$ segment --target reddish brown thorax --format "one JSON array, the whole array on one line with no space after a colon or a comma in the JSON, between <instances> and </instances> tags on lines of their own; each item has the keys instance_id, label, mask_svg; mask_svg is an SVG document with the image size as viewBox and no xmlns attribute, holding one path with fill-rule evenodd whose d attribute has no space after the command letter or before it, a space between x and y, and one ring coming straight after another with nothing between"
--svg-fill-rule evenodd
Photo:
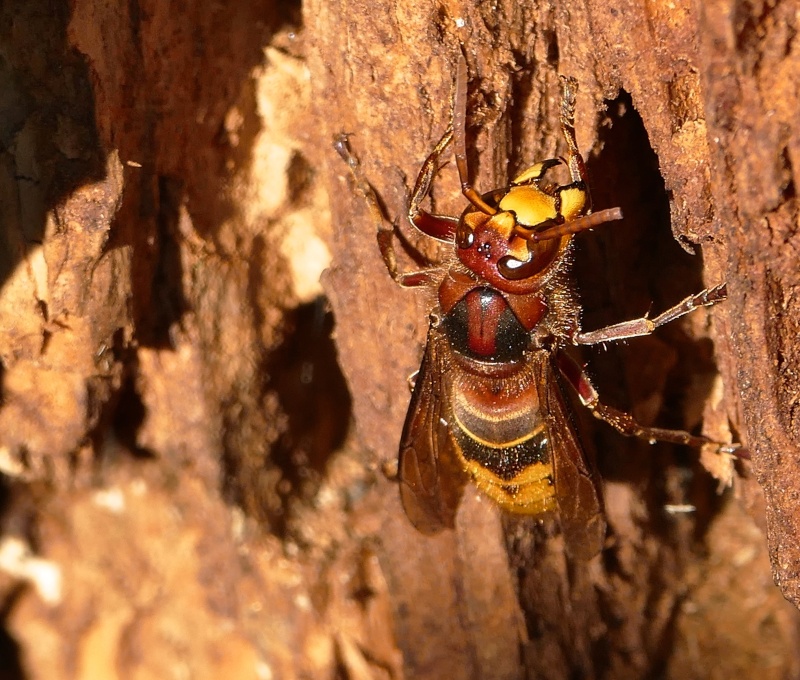
<instances>
[{"instance_id":1,"label":"reddish brown thorax","mask_svg":"<svg viewBox=\"0 0 800 680\"><path fill-rule=\"evenodd\" d=\"M502 296L522 326L529 331L533 330L546 314L548 307L544 295L540 292L517 293L500 290ZM454 270L450 270L440 285L438 292L439 305L444 315L449 314L457 303L468 296L475 289L486 285L486 281L482 281L476 278Z\"/></svg>"}]
</instances>

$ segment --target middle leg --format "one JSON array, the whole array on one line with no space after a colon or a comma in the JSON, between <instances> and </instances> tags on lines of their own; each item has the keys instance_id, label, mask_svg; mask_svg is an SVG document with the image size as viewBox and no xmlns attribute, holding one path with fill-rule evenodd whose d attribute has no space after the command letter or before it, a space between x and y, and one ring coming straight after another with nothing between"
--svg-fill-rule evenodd
<instances>
[{"instance_id":1,"label":"middle leg","mask_svg":"<svg viewBox=\"0 0 800 680\"><path fill-rule=\"evenodd\" d=\"M623 322L593 331L585 332L576 331L569 339L576 345L591 345L643 336L653 333L655 329L679 318L700 307L713 305L723 301L727 298L727 288L725 283L704 291L686 298L676 305L650 320L647 316Z\"/></svg>"}]
</instances>

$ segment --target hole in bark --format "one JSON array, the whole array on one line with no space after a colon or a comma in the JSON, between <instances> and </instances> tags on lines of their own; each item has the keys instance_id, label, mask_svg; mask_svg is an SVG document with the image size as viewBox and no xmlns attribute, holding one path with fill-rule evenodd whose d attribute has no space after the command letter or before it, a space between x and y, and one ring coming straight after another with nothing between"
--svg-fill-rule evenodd
<instances>
[{"instance_id":1,"label":"hole in bark","mask_svg":"<svg viewBox=\"0 0 800 680\"><path fill-rule=\"evenodd\" d=\"M113 416L113 430L123 449L138 458L147 459L156 457L153 452L138 445L137 440L137 434L143 423L146 415L146 409L136 388L135 379L135 373L131 372L126 378L119 393Z\"/></svg>"},{"instance_id":2,"label":"hole in bark","mask_svg":"<svg viewBox=\"0 0 800 680\"><path fill-rule=\"evenodd\" d=\"M575 268L583 311L583 328L590 329L664 310L704 288L701 257L687 254L673 237L670 226L670 200L644 125L625 92L609 104L598 142L599 152L588 159L594 210L620 205L625 216L622 222L579 237ZM697 431L701 423L702 410L716 373L711 340L692 338L686 331L685 320L673 322L650 336L590 350L584 354L604 402L630 411L646 424ZM609 428L591 425L603 478L626 481L645 494L651 530L674 540L674 520L668 519L663 505L681 503L696 505L695 528L706 527L720 503L711 492L714 482L700 466L697 451L684 447L649 444L620 436Z\"/></svg>"},{"instance_id":3,"label":"hole in bark","mask_svg":"<svg viewBox=\"0 0 800 680\"><path fill-rule=\"evenodd\" d=\"M4 627L0 626L0 680L25 680L27 676L24 672L22 665L20 645L9 633Z\"/></svg>"},{"instance_id":4,"label":"hole in bark","mask_svg":"<svg viewBox=\"0 0 800 680\"><path fill-rule=\"evenodd\" d=\"M10 613L24 591L26 587L18 585L8 589L0 606L0 680L26 680L27 676L23 669L21 648L18 642L9 632L6 626Z\"/></svg>"},{"instance_id":5,"label":"hole in bark","mask_svg":"<svg viewBox=\"0 0 800 680\"><path fill-rule=\"evenodd\" d=\"M784 202L788 202L797 197L796 187L793 179L794 177L794 172L788 147L784 147L781 153L781 159L784 170L785 182L782 192L782 197Z\"/></svg>"},{"instance_id":6,"label":"hole in bark","mask_svg":"<svg viewBox=\"0 0 800 680\"><path fill-rule=\"evenodd\" d=\"M313 177L314 171L312 166L306 158L299 152L293 153L286 171L287 177L287 183L289 194L288 202L293 205L301 205L305 203L306 193L311 183Z\"/></svg>"},{"instance_id":7,"label":"hole in bark","mask_svg":"<svg viewBox=\"0 0 800 680\"><path fill-rule=\"evenodd\" d=\"M22 665L20 647L16 640L11 636L5 628L0 627L0 680L25 680L26 678Z\"/></svg>"},{"instance_id":8,"label":"hole in bark","mask_svg":"<svg viewBox=\"0 0 800 680\"><path fill-rule=\"evenodd\" d=\"M302 4L301 0L283 0L277 4L276 8L277 14L277 25L283 27L287 26L299 30L303 27Z\"/></svg>"},{"instance_id":9,"label":"hole in bark","mask_svg":"<svg viewBox=\"0 0 800 680\"><path fill-rule=\"evenodd\" d=\"M136 379L138 372L138 364L135 352L126 347L125 333L123 329L116 329L111 346L104 346L98 356L98 360L107 355L102 361L119 362L125 366L124 375L120 388L108 397L102 392L96 397L90 392L92 407L100 412L96 425L89 435L93 441L95 450L99 452L112 450L126 453L140 459L156 458L153 452L137 444L138 433L144 422L146 414L146 409L137 390ZM106 445L111 445L111 449L106 449Z\"/></svg>"},{"instance_id":10,"label":"hole in bark","mask_svg":"<svg viewBox=\"0 0 800 680\"><path fill-rule=\"evenodd\" d=\"M560 50L558 40L558 34L553 30L546 30L542 32L546 44L547 64L557 67L560 60Z\"/></svg>"},{"instance_id":11,"label":"hole in bark","mask_svg":"<svg viewBox=\"0 0 800 680\"><path fill-rule=\"evenodd\" d=\"M157 261L153 271L151 292L152 300L151 308L152 312L150 329L143 332L143 342L162 348L172 348L173 344L170 337L170 329L176 324L180 323L189 306L183 292L183 274L181 258L181 246L178 228L181 207L185 194L183 182L163 176L158 178Z\"/></svg>"},{"instance_id":12,"label":"hole in bark","mask_svg":"<svg viewBox=\"0 0 800 680\"><path fill-rule=\"evenodd\" d=\"M282 534L286 532L286 526L292 503L309 501L317 491L329 458L342 444L350 424L351 412L351 399L337 361L336 351L331 336L333 320L325 298L320 297L313 302L301 306L287 315L288 331L282 344L272 355L269 368L270 388L276 391L288 420L287 428L273 447L270 459L280 469L282 478L278 485L283 511L273 522L274 529Z\"/></svg>"}]
</instances>

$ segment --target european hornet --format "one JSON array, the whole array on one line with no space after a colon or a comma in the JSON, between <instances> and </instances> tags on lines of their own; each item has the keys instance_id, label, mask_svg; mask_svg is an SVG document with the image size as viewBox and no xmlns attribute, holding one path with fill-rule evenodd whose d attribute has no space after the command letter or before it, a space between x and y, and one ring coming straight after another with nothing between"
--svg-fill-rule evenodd
<instances>
[{"instance_id":1,"label":"european hornet","mask_svg":"<svg viewBox=\"0 0 800 680\"><path fill-rule=\"evenodd\" d=\"M505 511L531 515L557 513L570 555L589 558L602 548L606 529L599 475L584 455L570 421L558 377L574 389L581 403L624 435L694 446L714 444L720 452L734 454L739 448L686 432L643 426L629 414L604 404L583 369L564 350L567 345L591 345L643 336L701 306L711 306L727 298L725 284L694 294L654 318L644 317L588 332L580 330L578 305L569 276L572 235L623 217L619 207L591 213L586 167L577 146L574 124L577 81L561 76L560 124L567 147L567 156L536 162L506 186L481 195L469 182L465 140L467 69L462 56L457 67L451 124L420 169L408 206L408 219L422 234L449 245L454 253L445 264L431 262L423 271L399 272L394 251L394 228L385 222L374 193L350 150L347 135L339 135L334 146L349 166L357 187L367 200L377 225L377 241L390 275L400 286L434 288L438 301L431 313L426 348L416 380L402 435L399 456L400 492L405 513L418 530L427 535L452 527L465 484L470 480ZM462 190L469 204L459 218L432 214L421 207L439 166L441 155L452 142ZM563 185L552 180L554 168L565 167L571 181Z\"/></svg>"}]
</instances>

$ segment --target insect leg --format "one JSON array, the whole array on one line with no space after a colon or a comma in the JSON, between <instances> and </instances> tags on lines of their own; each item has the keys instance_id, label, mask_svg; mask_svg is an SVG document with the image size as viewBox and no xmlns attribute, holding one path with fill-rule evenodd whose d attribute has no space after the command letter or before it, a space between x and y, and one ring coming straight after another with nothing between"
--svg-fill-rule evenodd
<instances>
[{"instance_id":1,"label":"insect leg","mask_svg":"<svg viewBox=\"0 0 800 680\"><path fill-rule=\"evenodd\" d=\"M608 423L623 435L643 439L652 444L659 441L697 447L709 444L716 446L718 452L737 456L743 458L749 458L749 453L738 444L728 444L716 441L702 435L694 435L685 431L643 426L630 414L602 403L598 394L584 370L570 357L564 351L556 351L555 360L561 373L576 392L582 404L590 410L595 417Z\"/></svg>"},{"instance_id":2,"label":"insect leg","mask_svg":"<svg viewBox=\"0 0 800 680\"><path fill-rule=\"evenodd\" d=\"M574 124L574 115L577 91L578 87L576 78L561 76L562 96L560 115L560 123L568 149L568 155L567 162L573 182L580 183L582 189L586 191L587 183L587 173L584 161L578 149ZM590 205L589 200L586 205Z\"/></svg>"},{"instance_id":3,"label":"insect leg","mask_svg":"<svg viewBox=\"0 0 800 680\"><path fill-rule=\"evenodd\" d=\"M439 166L439 160L442 154L453 138L452 126L444 134L439 142L423 164L418 175L408 206L408 217L410 222L425 234L434 238L445 241L451 241L458 225L458 218L431 214L420 207L421 203L428 195L433 178Z\"/></svg>"},{"instance_id":4,"label":"insect leg","mask_svg":"<svg viewBox=\"0 0 800 680\"><path fill-rule=\"evenodd\" d=\"M651 334L655 329L681 317L700 307L714 305L728 298L726 284L722 284L713 288L704 290L699 293L686 298L676 305L650 320L647 316L627 321L589 332L575 332L571 338L572 342L577 345L591 345L605 342L622 340Z\"/></svg>"},{"instance_id":5,"label":"insect leg","mask_svg":"<svg viewBox=\"0 0 800 680\"><path fill-rule=\"evenodd\" d=\"M334 139L334 148L348 166L356 189L364 198L367 204L376 229L376 237L383 260L392 279L400 285L406 287L426 286L432 282L431 273L425 270L409 272L399 272L394 245L395 226L386 220L374 190L364 176L358 159L352 151L350 147L347 133L341 133Z\"/></svg>"},{"instance_id":6,"label":"insect leg","mask_svg":"<svg viewBox=\"0 0 800 680\"><path fill-rule=\"evenodd\" d=\"M467 94L467 68L464 56L460 53L457 67L457 71L453 101L453 116L452 131L455 156L463 194L472 204L482 212L489 215L495 215L497 210L488 205L470 183L468 169L466 149L466 116Z\"/></svg>"}]
</instances>

